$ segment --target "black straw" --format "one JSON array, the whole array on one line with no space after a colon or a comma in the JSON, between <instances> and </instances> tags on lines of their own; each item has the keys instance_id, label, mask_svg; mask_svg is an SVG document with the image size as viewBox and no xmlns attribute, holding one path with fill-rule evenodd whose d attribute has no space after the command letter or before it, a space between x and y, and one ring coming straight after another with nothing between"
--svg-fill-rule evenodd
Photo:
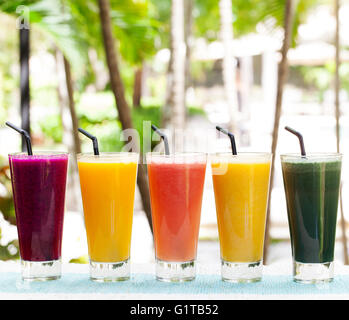
<instances>
[{"instance_id":1,"label":"black straw","mask_svg":"<svg viewBox=\"0 0 349 320\"><path fill-rule=\"evenodd\" d=\"M162 133L155 125L151 125L151 127L153 130L154 131L160 136L164 143L165 149L165 153L166 155L170 155L169 148L168 140L165 134Z\"/></svg>"},{"instance_id":2,"label":"black straw","mask_svg":"<svg viewBox=\"0 0 349 320\"><path fill-rule=\"evenodd\" d=\"M233 134L219 126L216 126L216 129L221 132L227 135L230 139L231 143L232 153L233 155L237 155L237 151L236 147L235 138Z\"/></svg>"},{"instance_id":3,"label":"black straw","mask_svg":"<svg viewBox=\"0 0 349 320\"><path fill-rule=\"evenodd\" d=\"M303 156L307 156L306 155L304 144L303 138L302 134L295 130L287 126L286 125L285 129L290 132L297 136L298 137L301 151L301 155Z\"/></svg>"},{"instance_id":4,"label":"black straw","mask_svg":"<svg viewBox=\"0 0 349 320\"><path fill-rule=\"evenodd\" d=\"M27 147L27 151L28 155L33 155L31 143L31 139L29 134L28 133L28 132L23 129L17 127L11 123L10 122L6 122L6 125L20 133L25 139Z\"/></svg>"},{"instance_id":5,"label":"black straw","mask_svg":"<svg viewBox=\"0 0 349 320\"><path fill-rule=\"evenodd\" d=\"M96 137L92 135L88 132L81 128L78 128L79 133L80 132L92 140L93 144L94 155L99 155L98 141Z\"/></svg>"}]
</instances>

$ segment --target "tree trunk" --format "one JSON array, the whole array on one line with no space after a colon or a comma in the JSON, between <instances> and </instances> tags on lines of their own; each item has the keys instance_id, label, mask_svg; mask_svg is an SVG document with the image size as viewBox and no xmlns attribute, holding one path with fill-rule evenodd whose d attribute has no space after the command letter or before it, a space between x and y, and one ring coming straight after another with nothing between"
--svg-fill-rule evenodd
<instances>
[{"instance_id":1,"label":"tree trunk","mask_svg":"<svg viewBox=\"0 0 349 320\"><path fill-rule=\"evenodd\" d=\"M124 130L126 129L133 128L133 126L130 109L127 103L125 96L124 88L119 69L116 51L113 38L110 14L110 7L109 0L98 0L99 10L106 57L108 67L111 86L115 99L118 113L120 121ZM143 208L146 214L151 231L152 231L151 209L150 206L149 189L147 180L147 176L145 164L140 163L138 170L137 182L142 200ZM140 155L140 161L143 159L141 151L138 144L137 148Z\"/></svg>"},{"instance_id":2,"label":"tree trunk","mask_svg":"<svg viewBox=\"0 0 349 320\"><path fill-rule=\"evenodd\" d=\"M340 81L339 70L341 61L340 60L340 27L339 14L340 2L339 0L335 0L335 13L336 21L335 44L336 49L335 62L335 107L336 129L336 142L337 152L340 153L340 122L339 124L340 116L340 96L339 98L340 92ZM346 231L346 225L343 208L342 197L342 186L340 186L340 216L342 235L343 252L344 260L344 264L349 265L347 242Z\"/></svg>"},{"instance_id":3,"label":"tree trunk","mask_svg":"<svg viewBox=\"0 0 349 320\"><path fill-rule=\"evenodd\" d=\"M81 153L81 145L78 133L78 127L79 127L77 115L76 115L74 98L73 83L71 73L71 69L69 61L63 56L64 69L65 73L66 84L68 96L68 105L71 119L72 127L72 136L74 143L74 153L75 155L79 153Z\"/></svg>"},{"instance_id":4,"label":"tree trunk","mask_svg":"<svg viewBox=\"0 0 349 320\"><path fill-rule=\"evenodd\" d=\"M62 119L63 126L65 125L70 134L71 138L71 142L69 142L70 147L70 151L75 158L75 162L77 162L76 155L81 152L81 144L78 131L79 124L75 109L74 92L73 81L71 71L71 67L69 62L64 55L60 50L56 49L56 62L58 65L58 72L59 80L62 83L58 85L59 93L63 99L64 105L62 106L68 107L70 117L70 121L65 121L65 119ZM61 11L64 15L64 3L62 0L61 5ZM64 72L59 71L61 65ZM76 175L78 172L76 166ZM65 83L64 89L62 84Z\"/></svg>"},{"instance_id":5,"label":"tree trunk","mask_svg":"<svg viewBox=\"0 0 349 320\"><path fill-rule=\"evenodd\" d=\"M169 70L167 80L167 95L164 109L163 120L163 125L167 126L168 125L173 129L184 129L185 125L185 88L185 55L184 32L184 5L183 0L172 0L171 5L171 22L170 45L171 56L169 64Z\"/></svg>"},{"instance_id":6,"label":"tree trunk","mask_svg":"<svg viewBox=\"0 0 349 320\"><path fill-rule=\"evenodd\" d=\"M141 106L142 88L142 82L143 70L142 66L135 71L134 80L133 100L133 106L135 107L139 107Z\"/></svg>"},{"instance_id":7,"label":"tree trunk","mask_svg":"<svg viewBox=\"0 0 349 320\"><path fill-rule=\"evenodd\" d=\"M20 53L20 105L21 125L22 129L26 130L30 134L30 95L29 72L29 68L30 46L30 33L29 26L22 25L19 31ZM26 143L24 137L22 137L22 142L21 146L23 152L27 151Z\"/></svg>"},{"instance_id":8,"label":"tree trunk","mask_svg":"<svg viewBox=\"0 0 349 320\"><path fill-rule=\"evenodd\" d=\"M220 0L219 3L221 26L220 35L221 39L224 49L224 55L222 65L223 75L223 79L225 95L230 116L229 125L231 131L236 132L237 111L237 98L235 82L235 62L234 60L232 43L233 39L233 21L232 5L231 0Z\"/></svg>"},{"instance_id":9,"label":"tree trunk","mask_svg":"<svg viewBox=\"0 0 349 320\"><path fill-rule=\"evenodd\" d=\"M78 134L78 121L75 110L75 105L73 97L73 83L72 81L70 65L64 56L62 52L56 49L56 59L58 82L57 91L63 129L63 140L68 149L69 154L73 157L73 161L69 161L70 173L68 178L67 187L70 192L67 193L67 207L69 210L80 211L81 207L79 183L77 162L76 155L81 152L81 146Z\"/></svg>"},{"instance_id":10,"label":"tree trunk","mask_svg":"<svg viewBox=\"0 0 349 320\"><path fill-rule=\"evenodd\" d=\"M194 3L193 0L185 0L184 3L184 40L186 49L185 62L185 89L184 100L183 104L185 105L186 104L185 100L185 96L186 92L190 85L191 76L190 69L191 55L192 43L192 39L193 17L193 7Z\"/></svg>"},{"instance_id":11,"label":"tree trunk","mask_svg":"<svg viewBox=\"0 0 349 320\"><path fill-rule=\"evenodd\" d=\"M171 72L172 69L173 71L173 54L172 45L170 41L170 57L167 70L167 75L166 92L165 101L161 111L161 127L164 128L170 123L171 115L171 109L172 93L171 88L173 80L173 76Z\"/></svg>"},{"instance_id":12,"label":"tree trunk","mask_svg":"<svg viewBox=\"0 0 349 320\"><path fill-rule=\"evenodd\" d=\"M268 205L266 223L265 239L264 248L264 260L267 264L268 255L269 239L270 241L269 231L270 223L269 219L270 215L270 204L271 194L273 187L274 173L275 155L277 144L278 138L279 124L281 115L283 91L287 76L288 70L288 63L287 56L288 50L290 46L292 35L293 13L294 12L293 5L293 0L287 0L285 5L284 22L284 38L282 47L281 52L282 56L278 71L278 80L277 87L276 104L274 120L274 126L272 136L272 145L271 149L272 155L271 174L270 179L270 190L268 198Z\"/></svg>"}]
</instances>

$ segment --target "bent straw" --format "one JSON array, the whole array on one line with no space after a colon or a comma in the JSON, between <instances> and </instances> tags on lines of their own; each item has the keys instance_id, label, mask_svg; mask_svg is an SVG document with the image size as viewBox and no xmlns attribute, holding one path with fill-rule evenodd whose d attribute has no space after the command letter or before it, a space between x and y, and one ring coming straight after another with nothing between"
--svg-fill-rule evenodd
<instances>
[{"instance_id":1,"label":"bent straw","mask_svg":"<svg viewBox=\"0 0 349 320\"><path fill-rule=\"evenodd\" d=\"M168 141L167 136L160 131L155 125L151 125L151 127L153 130L154 131L160 136L164 143L165 149L165 153L166 155L170 155Z\"/></svg>"},{"instance_id":2,"label":"bent straw","mask_svg":"<svg viewBox=\"0 0 349 320\"><path fill-rule=\"evenodd\" d=\"M98 141L97 138L88 132L81 128L78 128L79 133L80 132L92 140L93 144L93 147L94 155L99 155Z\"/></svg>"},{"instance_id":3,"label":"bent straw","mask_svg":"<svg viewBox=\"0 0 349 320\"><path fill-rule=\"evenodd\" d=\"M306 155L304 144L303 138L302 134L295 130L287 126L286 125L285 129L290 132L297 136L298 137L301 151L301 155L305 157Z\"/></svg>"},{"instance_id":4,"label":"bent straw","mask_svg":"<svg viewBox=\"0 0 349 320\"><path fill-rule=\"evenodd\" d=\"M31 143L31 139L30 136L26 130L19 128L13 124L9 122L4 123L11 128L15 130L21 134L25 139L27 148L27 151L28 155L33 155Z\"/></svg>"},{"instance_id":5,"label":"bent straw","mask_svg":"<svg viewBox=\"0 0 349 320\"><path fill-rule=\"evenodd\" d=\"M237 151L236 147L235 138L233 134L219 126L216 126L216 129L224 134L228 135L228 136L230 139L231 143L232 153L233 155L237 155Z\"/></svg>"}]
</instances>

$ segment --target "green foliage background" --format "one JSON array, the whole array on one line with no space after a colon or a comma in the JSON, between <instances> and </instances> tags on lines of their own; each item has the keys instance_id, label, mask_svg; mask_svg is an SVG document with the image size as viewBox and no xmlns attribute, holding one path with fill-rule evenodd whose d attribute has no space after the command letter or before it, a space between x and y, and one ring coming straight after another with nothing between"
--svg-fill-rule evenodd
<instances>
[{"instance_id":1,"label":"green foliage background","mask_svg":"<svg viewBox=\"0 0 349 320\"><path fill-rule=\"evenodd\" d=\"M4 122L14 105L18 104L18 39L15 21L21 13L15 10L20 6L25 6L29 9L32 41L32 56L42 47L53 56L57 49L62 51L72 67L74 82L74 98L80 126L99 137L99 143L101 151L120 151L123 145L120 140L121 128L114 100L107 82L103 88L96 88L97 75L88 53L95 52L102 69L106 72L104 48L101 33L97 0L0 0L0 27L7 31L0 33L0 121ZM143 120L148 120L160 127L162 95L165 89L164 78L149 85L152 89L153 101L147 102L143 100L140 108L132 108L132 99L135 70L145 62L151 63L155 55L160 49L169 47L171 0L110 0L113 31L119 53L119 59L127 100L132 109L132 117L135 127L142 136ZM233 20L234 36L238 37L255 31L259 22L267 22L271 33L283 26L285 0L233 0ZM35 81L32 88L32 105L42 105L53 111L46 115L37 123L32 125L34 133L43 137L43 145L49 146L62 144L63 133L55 83L35 88ZM193 36L212 41L219 39L220 23L218 0L195 0L193 12L194 17ZM6 192L0 196L0 210L9 223L15 224L15 220L7 160L0 158L0 182L5 188ZM328 65L324 68L300 68L305 81L319 89L320 101L323 93L331 84L334 66ZM297 1L293 38L293 46L297 41L297 27L305 18L310 9L320 2L313 0ZM0 259L18 258L17 242L15 241L4 246L0 246ZM192 77L202 78L207 70L213 67L213 62L192 62ZM341 72L344 87L349 91L349 65L342 65ZM205 115L199 106L188 107L188 115ZM83 151L91 148L90 141L83 140Z\"/></svg>"}]
</instances>

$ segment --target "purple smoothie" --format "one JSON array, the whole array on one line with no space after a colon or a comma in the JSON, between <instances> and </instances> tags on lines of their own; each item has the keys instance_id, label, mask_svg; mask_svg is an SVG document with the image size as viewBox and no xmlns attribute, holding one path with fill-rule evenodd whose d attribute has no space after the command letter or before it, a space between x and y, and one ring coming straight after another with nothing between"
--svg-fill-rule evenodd
<instances>
[{"instance_id":1,"label":"purple smoothie","mask_svg":"<svg viewBox=\"0 0 349 320\"><path fill-rule=\"evenodd\" d=\"M9 160L16 217L20 251L21 259L27 261L45 261L58 260L61 255L61 251L64 211L68 156L66 153L40 153L30 156L23 153L9 154Z\"/></svg>"}]
</instances>

